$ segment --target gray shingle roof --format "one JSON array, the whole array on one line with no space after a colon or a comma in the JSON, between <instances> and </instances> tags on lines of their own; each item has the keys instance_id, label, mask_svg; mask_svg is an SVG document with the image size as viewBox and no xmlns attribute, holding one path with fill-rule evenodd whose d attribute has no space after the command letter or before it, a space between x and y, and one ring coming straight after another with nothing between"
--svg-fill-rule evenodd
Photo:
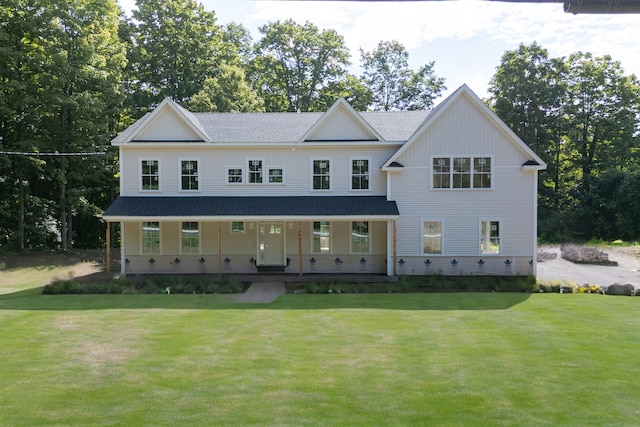
<instances>
[{"instance_id":1,"label":"gray shingle roof","mask_svg":"<svg viewBox=\"0 0 640 427\"><path fill-rule=\"evenodd\" d=\"M212 141L226 143L245 143L249 142L264 143L291 143L296 142L322 117L323 113L193 113L194 117L198 120ZM402 112L368 112L360 113L361 117L366 121L387 141L405 141L414 133L430 112L424 111L404 111Z\"/></svg>"},{"instance_id":2,"label":"gray shingle roof","mask_svg":"<svg viewBox=\"0 0 640 427\"><path fill-rule=\"evenodd\" d=\"M108 220L113 218L142 217L158 218L167 217L226 217L230 216L247 217L263 216L268 217L323 217L340 216L391 217L400 215L395 201L387 201L385 196L305 196L265 197L209 197L205 196L191 197L163 197L123 196L116 199L105 212L103 217Z\"/></svg>"}]
</instances>

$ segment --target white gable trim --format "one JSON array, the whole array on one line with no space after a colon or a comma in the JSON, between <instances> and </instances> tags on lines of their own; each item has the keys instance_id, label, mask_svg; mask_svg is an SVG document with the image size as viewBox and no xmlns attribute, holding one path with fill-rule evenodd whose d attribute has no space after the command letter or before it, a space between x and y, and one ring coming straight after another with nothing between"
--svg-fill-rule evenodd
<instances>
[{"instance_id":1,"label":"white gable trim","mask_svg":"<svg viewBox=\"0 0 640 427\"><path fill-rule=\"evenodd\" d=\"M497 115L465 84L463 84L432 111L416 131L398 151L388 159L382 167L382 170L387 170L390 164L398 159L419 137L441 114L443 114L454 101L463 96L468 100L485 115L489 121L495 125L512 143L517 148L526 156L532 160L538 163L537 170L546 169L546 163L527 146Z\"/></svg>"},{"instance_id":2,"label":"white gable trim","mask_svg":"<svg viewBox=\"0 0 640 427\"><path fill-rule=\"evenodd\" d=\"M345 99L341 97L331 106L309 130L302 136L298 142L304 142L309 138L324 124L333 116L340 107L344 107L353 118L370 134L372 139L379 141L384 141L381 135L366 121L362 117Z\"/></svg>"},{"instance_id":3,"label":"white gable trim","mask_svg":"<svg viewBox=\"0 0 640 427\"><path fill-rule=\"evenodd\" d=\"M183 108L175 102L166 97L152 112L147 114L131 126L134 127L133 132L127 133L126 131L112 140L113 145L118 145L135 141L137 137L150 127L155 120L165 109L169 109L176 113L180 119L182 119L187 126L205 142L212 142L202 126L192 113Z\"/></svg>"}]
</instances>

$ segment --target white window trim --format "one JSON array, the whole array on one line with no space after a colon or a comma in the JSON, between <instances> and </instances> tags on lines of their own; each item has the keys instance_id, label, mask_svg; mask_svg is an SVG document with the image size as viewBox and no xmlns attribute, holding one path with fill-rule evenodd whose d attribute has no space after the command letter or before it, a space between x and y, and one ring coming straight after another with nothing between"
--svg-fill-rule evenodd
<instances>
[{"instance_id":1,"label":"white window trim","mask_svg":"<svg viewBox=\"0 0 640 427\"><path fill-rule=\"evenodd\" d=\"M280 166L270 166L265 168L267 172L266 175L266 180L265 184L272 185L284 185L286 180L285 177L286 173L285 172L285 168ZM275 182L269 182L270 175L269 172L275 169L280 169L282 172L282 181L281 183ZM264 163L263 166L264 168Z\"/></svg>"},{"instance_id":2,"label":"white window trim","mask_svg":"<svg viewBox=\"0 0 640 427\"><path fill-rule=\"evenodd\" d=\"M372 221L366 220L360 221L349 221L349 253L354 255L369 254L369 256L372 252L373 243L372 232ZM368 251L366 252L354 252L353 247L353 241L352 237L353 229L353 222L368 222L368 231L369 235L368 236L369 240Z\"/></svg>"},{"instance_id":3,"label":"white window trim","mask_svg":"<svg viewBox=\"0 0 640 427\"><path fill-rule=\"evenodd\" d=\"M477 245L478 255L484 257L491 257L502 256L504 247L503 242L505 233L504 232L504 222L502 218L488 217L480 218L478 222L478 230ZM483 254L481 249L482 231L482 222L498 222L500 228L499 233L499 252L495 254Z\"/></svg>"},{"instance_id":4,"label":"white window trim","mask_svg":"<svg viewBox=\"0 0 640 427\"><path fill-rule=\"evenodd\" d=\"M245 171L245 167L241 166L226 166L225 169L225 178L224 176L225 181L225 185L243 185L246 181ZM240 169L241 171L241 182L229 182L229 171L232 169Z\"/></svg>"},{"instance_id":5,"label":"white window trim","mask_svg":"<svg viewBox=\"0 0 640 427\"><path fill-rule=\"evenodd\" d=\"M178 159L178 191L181 192L192 193L196 193L201 192L201 163L200 158L186 157L182 157ZM182 161L195 161L197 165L198 173L197 178L198 176L198 189L194 190L184 189L182 187Z\"/></svg>"},{"instance_id":6,"label":"white window trim","mask_svg":"<svg viewBox=\"0 0 640 427\"><path fill-rule=\"evenodd\" d=\"M138 157L138 176L139 192L144 193L148 193L161 192L162 188L162 184L163 180L161 176L162 171L161 162L160 158ZM143 173L142 162L145 161L156 161L158 165L158 190L148 189L143 189L143 185L142 180Z\"/></svg>"},{"instance_id":7,"label":"white window trim","mask_svg":"<svg viewBox=\"0 0 640 427\"><path fill-rule=\"evenodd\" d=\"M315 255L327 255L321 252L315 252L313 243L314 241L314 222L329 222L329 250L328 254L333 254L333 246L334 242L333 233L333 221L313 220L309 222L311 226L310 229L310 254Z\"/></svg>"},{"instance_id":8,"label":"white window trim","mask_svg":"<svg viewBox=\"0 0 640 427\"><path fill-rule=\"evenodd\" d=\"M235 235L246 234L246 229L247 225L246 221L231 221L229 224L230 229L229 227L230 233L231 235ZM233 223L235 222L238 222L243 224L243 228L242 231L234 231L233 227Z\"/></svg>"},{"instance_id":9,"label":"white window trim","mask_svg":"<svg viewBox=\"0 0 640 427\"><path fill-rule=\"evenodd\" d=\"M198 221L179 221L179 237L180 247L179 251L180 255L200 255L202 252L202 229L201 225L202 223ZM195 222L198 226L198 252L196 253L187 253L183 252L182 237L182 223L185 222Z\"/></svg>"},{"instance_id":10,"label":"white window trim","mask_svg":"<svg viewBox=\"0 0 640 427\"><path fill-rule=\"evenodd\" d=\"M140 237L140 255L145 256L162 255L162 221L142 221L139 223ZM158 224L159 232L158 230L159 236L159 252L148 253L144 252L144 230L143 230L145 222L157 222Z\"/></svg>"},{"instance_id":11,"label":"white window trim","mask_svg":"<svg viewBox=\"0 0 640 427\"><path fill-rule=\"evenodd\" d=\"M468 154L462 154L446 155L431 155L429 165L429 188L433 191L493 191L495 187L495 166L494 155L474 154L476 155ZM454 188L451 186L447 188L437 188L433 186L433 162L434 158L450 158L450 186L453 181L454 158L459 158L461 157L469 157L471 164L471 171L470 178L471 188ZM487 188L473 188L473 163L476 158L491 158L491 187Z\"/></svg>"},{"instance_id":12,"label":"white window trim","mask_svg":"<svg viewBox=\"0 0 640 427\"><path fill-rule=\"evenodd\" d=\"M264 185L267 179L266 172L267 172L266 163L264 158L258 158L260 157L254 158L253 157L245 159L245 178L244 183L247 185ZM250 168L250 161L260 161L262 168L262 182L250 182L251 171Z\"/></svg>"},{"instance_id":13,"label":"white window trim","mask_svg":"<svg viewBox=\"0 0 640 427\"><path fill-rule=\"evenodd\" d=\"M333 179L334 171L334 166L333 157L328 156L326 157L314 157L310 159L310 191L315 192L332 192L334 187ZM314 189L314 184L313 180L314 176L314 161L322 161L324 160L329 161L329 189Z\"/></svg>"},{"instance_id":14,"label":"white window trim","mask_svg":"<svg viewBox=\"0 0 640 427\"><path fill-rule=\"evenodd\" d=\"M420 241L421 246L419 251L422 256L443 256L446 254L445 249L445 241L444 237L445 233L445 222L444 218L422 218L420 222L420 232L421 236ZM424 252L424 222L439 222L441 226L441 254L427 253Z\"/></svg>"},{"instance_id":15,"label":"white window trim","mask_svg":"<svg viewBox=\"0 0 640 427\"><path fill-rule=\"evenodd\" d=\"M348 168L349 186L349 190L355 192L372 192L372 162L371 157L350 156L349 159ZM352 164L354 160L366 160L368 163L368 177L369 189L354 189L352 185L353 185L353 179L352 181L353 175Z\"/></svg>"}]
</instances>

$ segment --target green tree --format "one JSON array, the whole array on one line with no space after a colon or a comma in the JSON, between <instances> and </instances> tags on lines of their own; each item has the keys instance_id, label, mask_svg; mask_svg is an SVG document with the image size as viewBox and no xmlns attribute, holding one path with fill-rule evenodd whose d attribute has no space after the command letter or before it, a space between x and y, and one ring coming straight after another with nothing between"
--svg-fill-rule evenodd
<instances>
[{"instance_id":1,"label":"green tree","mask_svg":"<svg viewBox=\"0 0 640 427\"><path fill-rule=\"evenodd\" d=\"M255 56L252 62L253 85L265 103L266 111L279 111L302 112L320 110L318 103L324 90L345 78L346 68L349 64L349 52L345 45L343 37L338 35L334 30L320 30L314 25L308 22L301 26L291 19L283 22L279 21L262 26L258 29L263 36L254 49Z\"/></svg>"},{"instance_id":2,"label":"green tree","mask_svg":"<svg viewBox=\"0 0 640 427\"><path fill-rule=\"evenodd\" d=\"M193 95L201 90L206 79L214 77L218 58L218 50L222 41L222 31L215 21L215 14L204 10L203 6L192 0L136 0L137 8L133 12L134 30L120 35L131 37L132 48L129 54L131 69L128 75L132 80L129 84L136 98L135 104L148 108L158 103L167 96L185 106Z\"/></svg>"},{"instance_id":3,"label":"green tree","mask_svg":"<svg viewBox=\"0 0 640 427\"><path fill-rule=\"evenodd\" d=\"M361 65L364 70L362 80L371 93L372 100L369 107L376 111L405 110L420 110L432 108L434 101L446 87L444 78L437 77L433 71L434 61L423 66L416 72L410 69L408 63L409 55L404 46L395 40L389 42L381 41L374 50L367 52L361 49Z\"/></svg>"},{"instance_id":4,"label":"green tree","mask_svg":"<svg viewBox=\"0 0 640 427\"><path fill-rule=\"evenodd\" d=\"M43 81L42 98L46 103L42 124L43 135L38 144L43 151L65 153L107 153L110 137L115 133L118 114L122 99L121 82L121 73L126 61L124 46L120 43L118 35L119 9L115 0L96 2L92 0L77 0L71 3L55 0L49 2L53 25L47 39L47 61L41 77ZM73 218L88 203L85 194L89 187L103 185L106 156L92 156L61 156L47 162L46 170L58 194L51 198L57 201L60 246L64 250L71 246L74 239Z\"/></svg>"},{"instance_id":5,"label":"green tree","mask_svg":"<svg viewBox=\"0 0 640 427\"><path fill-rule=\"evenodd\" d=\"M205 80L203 89L191 97L189 104L189 108L193 111L208 112L257 112L264 111L264 105L262 101L251 88L245 78L245 74L242 68L232 65L222 64L219 69L219 76Z\"/></svg>"}]
</instances>

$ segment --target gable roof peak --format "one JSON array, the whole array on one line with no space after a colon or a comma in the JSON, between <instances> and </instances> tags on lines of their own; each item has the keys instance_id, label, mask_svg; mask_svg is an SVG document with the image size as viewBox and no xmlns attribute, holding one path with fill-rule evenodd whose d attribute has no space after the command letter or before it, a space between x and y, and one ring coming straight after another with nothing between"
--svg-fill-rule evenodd
<instances>
[{"instance_id":1,"label":"gable roof peak","mask_svg":"<svg viewBox=\"0 0 640 427\"><path fill-rule=\"evenodd\" d=\"M347 116L352 118L355 123L353 128L359 128L359 132L363 135L366 135L366 140L384 141L384 139L375 128L374 128L363 118L361 114L356 111L344 97L339 97L332 105L308 130L300 139L298 142L303 142L308 140L312 140L314 135L318 133L324 125L337 115L339 110L342 109L345 111Z\"/></svg>"}]
</instances>

